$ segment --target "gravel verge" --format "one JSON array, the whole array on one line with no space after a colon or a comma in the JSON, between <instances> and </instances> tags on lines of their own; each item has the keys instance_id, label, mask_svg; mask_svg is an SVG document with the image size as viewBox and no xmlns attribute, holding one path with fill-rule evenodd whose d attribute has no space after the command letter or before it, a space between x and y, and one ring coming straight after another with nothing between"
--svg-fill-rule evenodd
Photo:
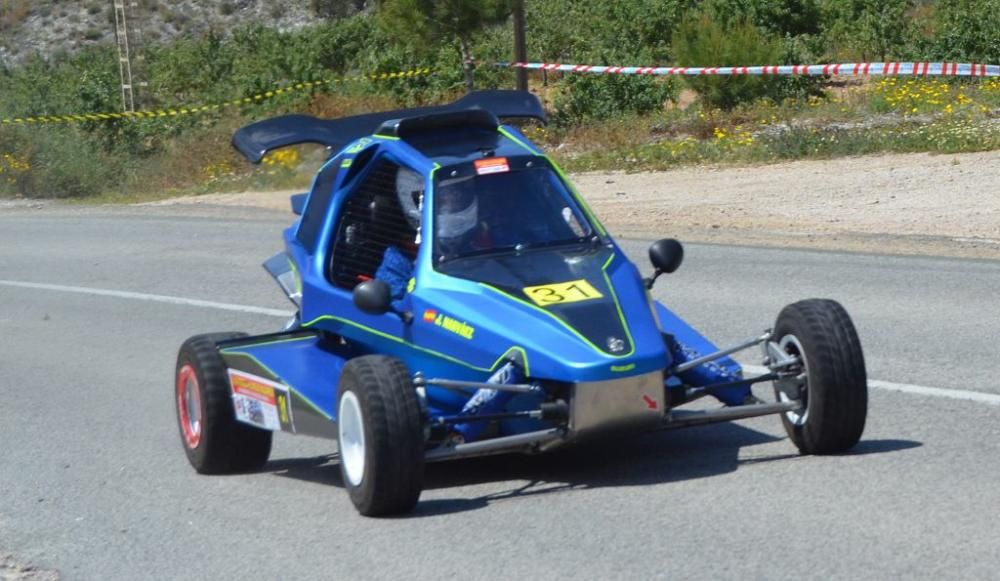
<instances>
[{"instance_id":1,"label":"gravel verge","mask_svg":"<svg viewBox=\"0 0 1000 581\"><path fill-rule=\"evenodd\" d=\"M24 564L16 560L10 555L4 553L0 553L0 581L58 581L60 575L55 571L38 569L29 565Z\"/></svg>"},{"instance_id":2,"label":"gravel verge","mask_svg":"<svg viewBox=\"0 0 1000 581\"><path fill-rule=\"evenodd\" d=\"M1000 259L1000 151L953 155L901 154L801 161L749 167L696 167L660 172L592 172L572 175L573 182L601 219L615 234L632 237L672 236L691 242L789 247L900 254L911 254ZM194 196L149 203L156 206L249 206L287 210L289 192L253 192Z\"/></svg>"}]
</instances>

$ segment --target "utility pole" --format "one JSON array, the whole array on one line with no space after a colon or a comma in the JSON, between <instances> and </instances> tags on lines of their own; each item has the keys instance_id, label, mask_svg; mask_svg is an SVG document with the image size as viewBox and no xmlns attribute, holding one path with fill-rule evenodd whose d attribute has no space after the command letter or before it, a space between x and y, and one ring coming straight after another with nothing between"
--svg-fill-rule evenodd
<instances>
[{"instance_id":1,"label":"utility pole","mask_svg":"<svg viewBox=\"0 0 1000 581\"><path fill-rule=\"evenodd\" d=\"M525 0L513 0L514 48L514 61L522 63L527 62L526 40L525 29L526 25L525 20ZM519 67L515 69L516 79L516 89L523 91L528 91L527 76L527 70L523 68Z\"/></svg>"},{"instance_id":2,"label":"utility pole","mask_svg":"<svg viewBox=\"0 0 1000 581\"><path fill-rule=\"evenodd\" d=\"M147 84L139 80L142 75L144 58L142 48L141 27L137 12L141 9L137 0L112 0L115 19L115 30L120 72L123 109L126 112L134 112L136 108L136 87L143 87Z\"/></svg>"},{"instance_id":3,"label":"utility pole","mask_svg":"<svg viewBox=\"0 0 1000 581\"><path fill-rule=\"evenodd\" d=\"M123 112L131 112L135 111L132 74L128 38L128 30L124 0L112 0L115 18L115 33L117 45L121 82Z\"/></svg>"}]
</instances>

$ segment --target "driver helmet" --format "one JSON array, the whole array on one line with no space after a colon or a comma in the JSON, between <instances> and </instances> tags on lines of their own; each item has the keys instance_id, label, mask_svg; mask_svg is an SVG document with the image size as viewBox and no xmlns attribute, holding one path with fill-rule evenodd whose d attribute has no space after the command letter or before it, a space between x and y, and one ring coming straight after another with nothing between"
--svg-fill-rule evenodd
<instances>
[{"instance_id":1,"label":"driver helmet","mask_svg":"<svg viewBox=\"0 0 1000 581\"><path fill-rule=\"evenodd\" d=\"M421 215L421 209L424 190L424 178L416 172L404 167L400 167L396 175L396 193L405 218L412 228L419 230Z\"/></svg>"},{"instance_id":2,"label":"driver helmet","mask_svg":"<svg viewBox=\"0 0 1000 581\"><path fill-rule=\"evenodd\" d=\"M435 228L438 238L445 242L458 239L476 227L478 220L478 200L472 187L471 178L459 178L461 179L442 181L435 193Z\"/></svg>"}]
</instances>

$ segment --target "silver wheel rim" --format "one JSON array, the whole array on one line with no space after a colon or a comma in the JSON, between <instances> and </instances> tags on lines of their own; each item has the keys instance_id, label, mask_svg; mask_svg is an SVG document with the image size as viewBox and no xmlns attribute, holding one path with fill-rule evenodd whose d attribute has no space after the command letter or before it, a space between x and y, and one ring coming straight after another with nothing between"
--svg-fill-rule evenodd
<instances>
[{"instance_id":1,"label":"silver wheel rim","mask_svg":"<svg viewBox=\"0 0 1000 581\"><path fill-rule=\"evenodd\" d=\"M351 486L359 486L363 479L365 467L365 445L364 426L359 399L352 391L346 391L340 399L338 418L339 446L340 461L347 479Z\"/></svg>"},{"instance_id":2,"label":"silver wheel rim","mask_svg":"<svg viewBox=\"0 0 1000 581\"><path fill-rule=\"evenodd\" d=\"M201 410L200 393L193 376L186 381L185 388L185 401L187 410L188 424L191 434L200 435L201 427L200 414Z\"/></svg>"},{"instance_id":3,"label":"silver wheel rim","mask_svg":"<svg viewBox=\"0 0 1000 581\"><path fill-rule=\"evenodd\" d=\"M785 412L786 419L795 426L801 426L806 423L809 413L809 369L808 362L804 354L804 350L800 342L795 335L784 335L778 342L781 349L787 353L795 356L801 361L804 378L800 390L801 397L797 399L790 398L784 391L777 390L778 401L785 402L799 401L802 405L799 409Z\"/></svg>"}]
</instances>

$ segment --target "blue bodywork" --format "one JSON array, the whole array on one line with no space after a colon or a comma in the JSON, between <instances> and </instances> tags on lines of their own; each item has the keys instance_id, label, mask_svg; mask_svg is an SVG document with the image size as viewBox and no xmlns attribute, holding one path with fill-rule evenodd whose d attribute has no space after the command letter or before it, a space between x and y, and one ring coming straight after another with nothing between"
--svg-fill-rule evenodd
<instances>
[{"instance_id":1,"label":"blue bodywork","mask_svg":"<svg viewBox=\"0 0 1000 581\"><path fill-rule=\"evenodd\" d=\"M236 340L219 346L228 366L281 383L289 388L292 416L283 428L300 433L334 437L338 378L346 360L364 354L383 354L400 358L412 373L453 380L484 382L513 358L524 378L558 384L604 381L666 370L683 360L715 350L715 346L662 305L652 300L638 271L551 161L515 128L452 125L404 137L376 134L357 139L332 156L318 173L305 204L297 200L302 217L283 233L290 283L282 283L299 304L298 324L284 334ZM437 268L427 239L434 226L435 177L458 168L465 168L485 157L506 159L511 164L543 165L556 171L595 231L594 243L568 258L559 249L535 251L533 258L542 266L527 274L513 271L502 258L489 257L468 265L459 273ZM426 180L420 232L425 239L416 251L412 278L396 308L411 315L409 322L396 311L380 315L365 314L352 303L352 291L332 283L327 271L345 202L382 159L412 169ZM575 280L586 280L603 298L589 302L583 320L578 315L584 307L570 305L559 309L533 303L520 288ZM732 359L723 358L679 377L665 377L666 402L680 402L686 387L739 381L742 371ZM427 386L426 401L430 417L460 414L475 392ZM750 393L748 385L736 385L710 393L728 405L742 405ZM539 393L504 399L506 410L537 408L543 399ZM540 420L501 422L500 435L539 429ZM585 329L603 320L605 328Z\"/></svg>"}]
</instances>

